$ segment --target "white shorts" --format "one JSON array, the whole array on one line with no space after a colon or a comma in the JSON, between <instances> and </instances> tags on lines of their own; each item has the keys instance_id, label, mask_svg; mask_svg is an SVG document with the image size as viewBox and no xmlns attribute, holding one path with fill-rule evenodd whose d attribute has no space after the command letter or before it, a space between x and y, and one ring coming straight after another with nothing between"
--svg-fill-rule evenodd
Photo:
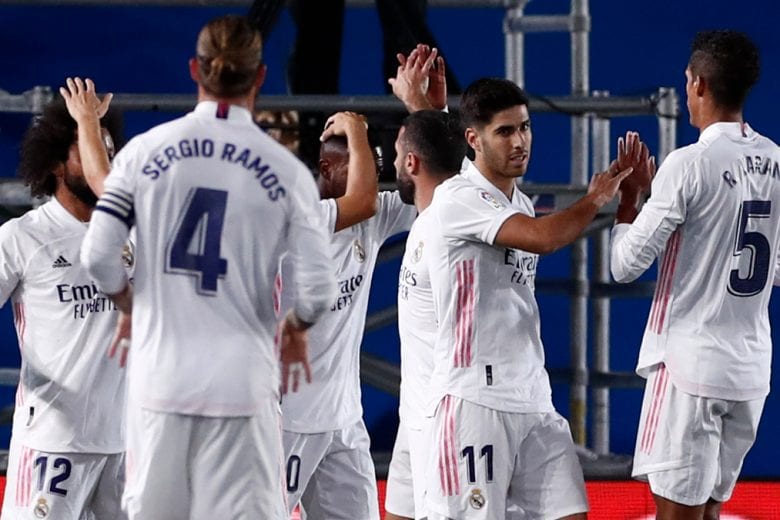
<instances>
[{"instance_id":1,"label":"white shorts","mask_svg":"<svg viewBox=\"0 0 780 520\"><path fill-rule=\"evenodd\" d=\"M438 520L447 518L468 519L526 518L553 519L588 511L584 480L567 421L556 412L544 413L513 413L497 411L448 395L443 398L435 413L426 472L426 504L429 520Z\"/></svg>"},{"instance_id":2,"label":"white shorts","mask_svg":"<svg viewBox=\"0 0 780 520\"><path fill-rule=\"evenodd\" d=\"M123 503L129 518L143 520L184 520L205 518L282 520L287 519L281 467L282 457L279 405L269 397L265 413L250 417L208 417L162 413L143 409L130 403L128 409L127 483Z\"/></svg>"},{"instance_id":3,"label":"white shorts","mask_svg":"<svg viewBox=\"0 0 780 520\"><path fill-rule=\"evenodd\" d=\"M632 476L649 482L652 493L683 505L694 506L704 504L711 498L722 503L730 498L740 472L744 458L754 441L765 398L748 401L733 401L695 396L678 390L671 381L666 367L661 363L652 369L647 379L636 443Z\"/></svg>"},{"instance_id":4,"label":"white shorts","mask_svg":"<svg viewBox=\"0 0 780 520\"><path fill-rule=\"evenodd\" d=\"M425 506L425 470L428 454L428 448L429 428L417 429L406 426L402 420L399 426L388 471L385 506L386 510L398 516L410 518L421 519L426 517Z\"/></svg>"},{"instance_id":5,"label":"white shorts","mask_svg":"<svg viewBox=\"0 0 780 520\"><path fill-rule=\"evenodd\" d=\"M363 519L368 520L379 520L378 499L374 465L370 453L370 440L363 421L359 420L354 425L340 430L313 434L283 431L288 513L292 513L299 501L307 520Z\"/></svg>"},{"instance_id":6,"label":"white shorts","mask_svg":"<svg viewBox=\"0 0 780 520\"><path fill-rule=\"evenodd\" d=\"M1 520L37 520L43 518L51 518L59 520L76 520L90 518L101 520L122 519L126 518L121 509L121 497L124 486L124 454L51 453L31 449L12 438L9 455L6 484Z\"/></svg>"}]
</instances>

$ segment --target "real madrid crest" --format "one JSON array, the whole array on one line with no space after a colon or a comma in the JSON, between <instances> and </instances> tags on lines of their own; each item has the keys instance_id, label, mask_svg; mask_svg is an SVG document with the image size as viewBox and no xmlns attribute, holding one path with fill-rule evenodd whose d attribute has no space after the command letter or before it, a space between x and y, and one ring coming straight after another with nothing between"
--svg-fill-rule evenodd
<instances>
[{"instance_id":1,"label":"real madrid crest","mask_svg":"<svg viewBox=\"0 0 780 520\"><path fill-rule=\"evenodd\" d=\"M486 500L481 492L480 488L476 488L471 490L471 494L469 498L469 504L472 508L476 509L480 509L486 504Z\"/></svg>"},{"instance_id":2,"label":"real madrid crest","mask_svg":"<svg viewBox=\"0 0 780 520\"><path fill-rule=\"evenodd\" d=\"M130 243L126 243L123 248L121 256L124 266L129 269L134 265L134 254L133 249L134 249Z\"/></svg>"},{"instance_id":3,"label":"real madrid crest","mask_svg":"<svg viewBox=\"0 0 780 520\"><path fill-rule=\"evenodd\" d=\"M359 263L363 263L365 261L366 257L365 251L359 240L356 239L353 244L353 253L355 258Z\"/></svg>"},{"instance_id":4,"label":"real madrid crest","mask_svg":"<svg viewBox=\"0 0 780 520\"><path fill-rule=\"evenodd\" d=\"M418 245L414 250L411 259L412 263L416 263L420 261L422 257L424 244L421 240Z\"/></svg>"},{"instance_id":5,"label":"real madrid crest","mask_svg":"<svg viewBox=\"0 0 780 520\"><path fill-rule=\"evenodd\" d=\"M33 513L36 518L44 518L48 515L49 511L49 507L45 498L39 498L34 508Z\"/></svg>"}]
</instances>

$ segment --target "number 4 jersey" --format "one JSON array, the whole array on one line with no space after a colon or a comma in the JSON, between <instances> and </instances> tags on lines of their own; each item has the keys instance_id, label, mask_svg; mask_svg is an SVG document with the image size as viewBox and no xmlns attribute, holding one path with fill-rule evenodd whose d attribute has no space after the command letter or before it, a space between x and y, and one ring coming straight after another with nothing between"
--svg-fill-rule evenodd
<instances>
[{"instance_id":1,"label":"number 4 jersey","mask_svg":"<svg viewBox=\"0 0 780 520\"><path fill-rule=\"evenodd\" d=\"M777 274L776 265L780 240L780 151L775 143L753 131L746 123L716 123L706 128L696 143L673 152L663 163L652 184L652 195L633 224L617 224L612 233L611 270L617 282L628 282L639 276L660 255L657 285L640 352L637 372L645 377L652 366L664 361L676 387L692 395L733 400L752 400L768 394L771 359L771 345L768 305L772 284Z\"/></svg>"},{"instance_id":2,"label":"number 4 jersey","mask_svg":"<svg viewBox=\"0 0 780 520\"><path fill-rule=\"evenodd\" d=\"M254 125L249 111L241 107L208 101L199 103L193 112L134 138L116 157L82 250L102 289L111 294L120 291L125 283L107 251L134 221L137 234L137 246L133 312L133 334L128 376L129 398L134 404L153 411L219 417L257 415L269 398L278 397L279 373L274 343L277 322L273 307L273 282L280 255L290 249L298 272L294 310L300 319L314 323L333 298L335 283L325 229L318 221L316 210L319 200L312 175L303 163Z\"/></svg>"}]
</instances>

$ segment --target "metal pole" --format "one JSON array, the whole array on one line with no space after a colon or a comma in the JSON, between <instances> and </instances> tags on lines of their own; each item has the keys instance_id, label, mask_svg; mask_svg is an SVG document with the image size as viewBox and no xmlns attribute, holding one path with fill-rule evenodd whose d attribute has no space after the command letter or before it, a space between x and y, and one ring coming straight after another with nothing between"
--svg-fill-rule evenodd
<instances>
[{"instance_id":1,"label":"metal pole","mask_svg":"<svg viewBox=\"0 0 780 520\"><path fill-rule=\"evenodd\" d=\"M572 246L571 269L575 292L570 303L571 331L570 346L572 370L574 375L570 391L570 421L574 442L584 446L586 441L587 387L587 311L589 291L587 239L579 239ZM583 24L576 24L577 28L571 32L571 95L587 96L589 89L589 28ZM571 122L572 150L571 184L585 186L588 182L588 164L589 132L587 116L573 116ZM571 16L583 20L589 19L588 0L571 0Z\"/></svg>"},{"instance_id":2,"label":"metal pole","mask_svg":"<svg viewBox=\"0 0 780 520\"><path fill-rule=\"evenodd\" d=\"M593 298L594 369L601 373L609 373L609 348L610 300L607 295ZM610 432L609 387L592 388L593 408L592 448L598 454L609 454ZM592 120L593 140L593 167L595 171L604 171L610 166L610 119L594 116ZM596 232L594 241L595 257L594 280L597 284L610 282L609 261L609 251L610 229L606 228ZM595 91L593 96L609 96L608 91Z\"/></svg>"},{"instance_id":3,"label":"metal pole","mask_svg":"<svg viewBox=\"0 0 780 520\"><path fill-rule=\"evenodd\" d=\"M677 145L677 122L679 115L679 97L674 88L659 88L658 95L657 113L659 128L659 147L657 159L657 164L660 165L669 153L676 149Z\"/></svg>"},{"instance_id":4,"label":"metal pole","mask_svg":"<svg viewBox=\"0 0 780 520\"><path fill-rule=\"evenodd\" d=\"M515 20L522 19L524 8L528 0L517 0L515 5L508 8L505 17L503 27L505 38L505 77L511 80L524 89L524 35L522 31L513 27Z\"/></svg>"}]
</instances>

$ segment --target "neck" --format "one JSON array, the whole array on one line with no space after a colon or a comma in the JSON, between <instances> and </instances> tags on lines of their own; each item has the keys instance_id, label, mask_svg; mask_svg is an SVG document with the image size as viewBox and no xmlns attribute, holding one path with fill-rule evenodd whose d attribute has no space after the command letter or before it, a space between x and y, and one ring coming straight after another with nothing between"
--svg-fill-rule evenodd
<instances>
[{"instance_id":1,"label":"neck","mask_svg":"<svg viewBox=\"0 0 780 520\"><path fill-rule=\"evenodd\" d=\"M700 131L704 131L705 129L713 124L721 122L729 122L744 123L742 109L734 110L713 108L710 110L704 111L700 116L696 126Z\"/></svg>"},{"instance_id":2,"label":"neck","mask_svg":"<svg viewBox=\"0 0 780 520\"><path fill-rule=\"evenodd\" d=\"M475 159L474 164L482 175L490 182L506 195L506 196L511 201L515 183L515 178L502 175L500 173L493 170L484 162L484 157L478 154Z\"/></svg>"},{"instance_id":3,"label":"neck","mask_svg":"<svg viewBox=\"0 0 780 520\"><path fill-rule=\"evenodd\" d=\"M198 102L207 101L213 101L219 103L225 103L245 108L251 112L254 112L254 101L256 97L257 90L253 87L247 94L241 96L231 97L225 97L212 95L199 85L198 88Z\"/></svg>"},{"instance_id":4,"label":"neck","mask_svg":"<svg viewBox=\"0 0 780 520\"><path fill-rule=\"evenodd\" d=\"M77 219L82 222L89 222L94 208L84 203L68 190L60 186L55 193L55 197L66 210Z\"/></svg>"}]
</instances>

